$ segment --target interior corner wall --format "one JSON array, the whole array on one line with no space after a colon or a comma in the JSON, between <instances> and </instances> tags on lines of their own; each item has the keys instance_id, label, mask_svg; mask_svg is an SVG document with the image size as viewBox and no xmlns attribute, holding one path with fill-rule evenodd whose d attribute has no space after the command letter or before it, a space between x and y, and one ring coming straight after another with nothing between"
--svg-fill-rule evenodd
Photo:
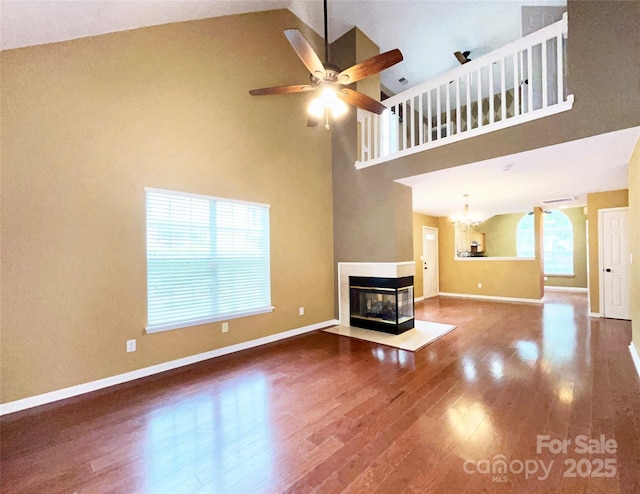
<instances>
[{"instance_id":1,"label":"interior corner wall","mask_svg":"<svg viewBox=\"0 0 640 494\"><path fill-rule=\"evenodd\" d=\"M418 213L413 213L413 256L416 267L414 279L414 297L419 298L424 296L424 288L422 262L423 250L423 226L438 228L439 226L439 218Z\"/></svg>"},{"instance_id":2,"label":"interior corner wall","mask_svg":"<svg viewBox=\"0 0 640 494\"><path fill-rule=\"evenodd\" d=\"M388 167L384 165L356 171L358 137L357 132L356 111L352 106L347 115L332 124L334 236L334 256L336 262L396 262L411 261L413 256L412 188L394 182ZM331 44L332 61L343 68L378 54L378 47L355 28ZM370 96L379 98L379 87L367 80L357 84L357 90L371 92Z\"/></svg>"},{"instance_id":3,"label":"interior corner wall","mask_svg":"<svg viewBox=\"0 0 640 494\"><path fill-rule=\"evenodd\" d=\"M599 313L600 303L599 286L600 280L599 253L598 218L600 209L620 207L625 207L629 205L629 196L627 188L622 190L608 191L588 194L587 198L588 218L588 248L589 278L589 304L590 312L595 313Z\"/></svg>"},{"instance_id":4,"label":"interior corner wall","mask_svg":"<svg viewBox=\"0 0 640 494\"><path fill-rule=\"evenodd\" d=\"M308 95L250 97L248 89L307 81L308 74L282 33L285 28L299 27L317 48L322 40L286 9L158 26L1 52L1 237L1 313L1 403L6 403L334 319L333 230L330 136L323 128L307 129L305 108ZM221 333L220 322L146 335L145 186L270 204L272 313L231 320L229 333ZM127 354L125 341L137 338L137 352ZM306 315L297 314L302 305Z\"/></svg>"},{"instance_id":5,"label":"interior corner wall","mask_svg":"<svg viewBox=\"0 0 640 494\"><path fill-rule=\"evenodd\" d=\"M636 143L635 149L630 160L629 167L628 197L629 201L629 223L630 245L632 257L631 274L631 306L632 328L632 342L635 346L637 352L640 354L640 228L637 226L640 225L640 137Z\"/></svg>"},{"instance_id":6,"label":"interior corner wall","mask_svg":"<svg viewBox=\"0 0 640 494\"><path fill-rule=\"evenodd\" d=\"M492 257L517 257L517 228L520 221L527 213L511 213L507 214L495 215L484 221L477 227L477 232L485 234L485 251L487 256Z\"/></svg>"}]
</instances>

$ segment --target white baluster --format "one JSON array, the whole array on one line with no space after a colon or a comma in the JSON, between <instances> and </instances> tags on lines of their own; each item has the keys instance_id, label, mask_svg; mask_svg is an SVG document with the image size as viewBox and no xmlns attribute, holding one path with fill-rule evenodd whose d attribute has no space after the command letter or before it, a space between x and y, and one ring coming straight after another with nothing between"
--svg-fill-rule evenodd
<instances>
[{"instance_id":1,"label":"white baluster","mask_svg":"<svg viewBox=\"0 0 640 494\"><path fill-rule=\"evenodd\" d=\"M446 112L445 127L447 134L447 138L450 134L450 130L452 126L451 123L451 90L450 83L445 86L446 88Z\"/></svg>"},{"instance_id":2,"label":"white baluster","mask_svg":"<svg viewBox=\"0 0 640 494\"><path fill-rule=\"evenodd\" d=\"M541 77L542 85L542 108L546 108L548 105L548 92L547 69L547 42L546 40L541 43L542 57Z\"/></svg>"},{"instance_id":3,"label":"white baluster","mask_svg":"<svg viewBox=\"0 0 640 494\"><path fill-rule=\"evenodd\" d=\"M455 81L456 85L456 129L455 134L460 133L461 129L461 113L460 90L460 79L458 76Z\"/></svg>"},{"instance_id":4,"label":"white baluster","mask_svg":"<svg viewBox=\"0 0 640 494\"><path fill-rule=\"evenodd\" d=\"M427 142L431 143L432 139L432 129L433 125L432 118L432 91L433 90L429 89L427 95L428 93L427 104L427 117L428 121L427 128Z\"/></svg>"},{"instance_id":5,"label":"white baluster","mask_svg":"<svg viewBox=\"0 0 640 494\"><path fill-rule=\"evenodd\" d=\"M369 141L370 131L370 122L368 116L364 116L362 121L363 125L362 128L362 143L364 151L367 160L369 160L373 157L371 157ZM363 162L364 160L364 154L363 156Z\"/></svg>"},{"instance_id":6,"label":"white baluster","mask_svg":"<svg viewBox=\"0 0 640 494\"><path fill-rule=\"evenodd\" d=\"M382 155L381 150L381 135L380 128L379 115L375 114L371 117L373 118L374 134L375 138L374 141L374 157L378 158Z\"/></svg>"},{"instance_id":7,"label":"white baluster","mask_svg":"<svg viewBox=\"0 0 640 494\"><path fill-rule=\"evenodd\" d=\"M437 113L436 118L437 116L437 125L436 134L438 140L442 137L441 134L442 119L441 112L441 89L440 91L441 86L439 85L437 88L437 99L436 103L437 107L436 109Z\"/></svg>"},{"instance_id":8,"label":"white baluster","mask_svg":"<svg viewBox=\"0 0 640 494\"><path fill-rule=\"evenodd\" d=\"M532 65L533 67L532 60L532 45L527 50L527 77L528 81L527 88L528 96L527 100L528 104L527 106L528 112L534 111L533 102L533 70Z\"/></svg>"},{"instance_id":9,"label":"white baluster","mask_svg":"<svg viewBox=\"0 0 640 494\"><path fill-rule=\"evenodd\" d=\"M560 103L564 102L564 69L563 71L564 64L563 57L564 59L563 44L563 35L561 34L556 37L557 61L557 79L558 97L557 101Z\"/></svg>"},{"instance_id":10,"label":"white baluster","mask_svg":"<svg viewBox=\"0 0 640 494\"><path fill-rule=\"evenodd\" d=\"M411 101L411 127L410 131L411 135L410 143L410 147L414 147L415 145L415 121L416 111L415 104L416 98L412 96Z\"/></svg>"},{"instance_id":11,"label":"white baluster","mask_svg":"<svg viewBox=\"0 0 640 494\"><path fill-rule=\"evenodd\" d=\"M520 112L520 107L519 109L520 101L520 87L518 79L519 71L519 52L513 55L513 76L514 84L513 88L514 94L514 109L513 116L518 116Z\"/></svg>"},{"instance_id":12,"label":"white baluster","mask_svg":"<svg viewBox=\"0 0 640 494\"><path fill-rule=\"evenodd\" d=\"M477 123L478 121L477 127L479 128L483 126L483 113L482 90L482 68L480 67L477 72L477 92L478 96L477 101Z\"/></svg>"},{"instance_id":13,"label":"white baluster","mask_svg":"<svg viewBox=\"0 0 640 494\"><path fill-rule=\"evenodd\" d=\"M490 63L489 67L489 124L493 124L495 119L494 98L494 67L493 63Z\"/></svg>"},{"instance_id":14,"label":"white baluster","mask_svg":"<svg viewBox=\"0 0 640 494\"><path fill-rule=\"evenodd\" d=\"M402 105L403 112L402 125L402 141L403 145L402 149L405 150L407 149L407 122L408 118L407 111L407 101L405 100L401 103Z\"/></svg>"},{"instance_id":15,"label":"white baluster","mask_svg":"<svg viewBox=\"0 0 640 494\"><path fill-rule=\"evenodd\" d=\"M467 118L466 131L471 130L472 114L471 109L471 86L472 74L467 72L466 79L466 108Z\"/></svg>"},{"instance_id":16,"label":"white baluster","mask_svg":"<svg viewBox=\"0 0 640 494\"><path fill-rule=\"evenodd\" d=\"M500 79L501 87L501 121L504 121L506 118L506 110L507 106L506 95L506 64L504 56L500 61L501 81Z\"/></svg>"},{"instance_id":17,"label":"white baluster","mask_svg":"<svg viewBox=\"0 0 640 494\"><path fill-rule=\"evenodd\" d=\"M424 115L423 106L424 102L423 93L420 93L418 97L419 109L419 145L424 144Z\"/></svg>"}]
</instances>

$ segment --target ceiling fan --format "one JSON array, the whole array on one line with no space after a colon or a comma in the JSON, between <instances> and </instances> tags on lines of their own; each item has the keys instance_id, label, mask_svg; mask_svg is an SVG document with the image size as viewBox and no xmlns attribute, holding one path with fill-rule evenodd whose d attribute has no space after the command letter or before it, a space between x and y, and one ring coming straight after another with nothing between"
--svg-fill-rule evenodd
<instances>
[{"instance_id":1,"label":"ceiling fan","mask_svg":"<svg viewBox=\"0 0 640 494\"><path fill-rule=\"evenodd\" d=\"M460 64L464 64L470 61L472 59L468 58L471 52L469 51L459 52L461 51L457 51L453 53L455 54L454 55L459 62Z\"/></svg>"},{"instance_id":2,"label":"ceiling fan","mask_svg":"<svg viewBox=\"0 0 640 494\"><path fill-rule=\"evenodd\" d=\"M286 94L313 91L320 91L320 96L312 101L308 109L309 117L307 125L311 127L316 126L320 118L324 115L326 119L326 128L329 129L329 112L334 118L346 113L347 107L345 103L353 105L380 115L386 108L383 104L366 95L346 87L348 85L380 72L398 63L403 60L402 53L397 49L383 53L356 64L344 70L329 62L328 22L327 17L327 0L324 0L324 26L325 60L323 64L309 43L297 29L288 29L283 32L296 53L310 73L310 84L304 84L280 86L249 90L252 96Z\"/></svg>"}]
</instances>

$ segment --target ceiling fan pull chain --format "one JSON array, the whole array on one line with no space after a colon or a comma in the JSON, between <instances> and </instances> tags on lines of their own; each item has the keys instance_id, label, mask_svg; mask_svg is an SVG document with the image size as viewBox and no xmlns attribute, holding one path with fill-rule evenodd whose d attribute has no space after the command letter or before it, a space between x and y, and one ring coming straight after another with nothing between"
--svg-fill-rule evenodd
<instances>
[{"instance_id":1,"label":"ceiling fan pull chain","mask_svg":"<svg viewBox=\"0 0 640 494\"><path fill-rule=\"evenodd\" d=\"M329 109L325 109L325 116L326 120L325 127L328 131L330 129L329 116Z\"/></svg>"}]
</instances>

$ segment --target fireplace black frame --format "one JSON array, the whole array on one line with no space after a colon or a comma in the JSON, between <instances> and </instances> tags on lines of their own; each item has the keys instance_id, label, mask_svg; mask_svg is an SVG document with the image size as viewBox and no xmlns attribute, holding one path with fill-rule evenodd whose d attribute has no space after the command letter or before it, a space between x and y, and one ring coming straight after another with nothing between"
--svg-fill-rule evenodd
<instances>
[{"instance_id":1,"label":"fireplace black frame","mask_svg":"<svg viewBox=\"0 0 640 494\"><path fill-rule=\"evenodd\" d=\"M414 280L413 276L393 278L349 276L349 288L350 326L357 327L395 334L400 334L413 328L415 323L413 294ZM380 312L373 314L369 308L362 306L362 294L368 294L370 301L375 296L386 299L386 311L384 315ZM400 306L400 297L410 297L410 316L406 314L401 314L402 309L407 310L406 303Z\"/></svg>"}]
</instances>

